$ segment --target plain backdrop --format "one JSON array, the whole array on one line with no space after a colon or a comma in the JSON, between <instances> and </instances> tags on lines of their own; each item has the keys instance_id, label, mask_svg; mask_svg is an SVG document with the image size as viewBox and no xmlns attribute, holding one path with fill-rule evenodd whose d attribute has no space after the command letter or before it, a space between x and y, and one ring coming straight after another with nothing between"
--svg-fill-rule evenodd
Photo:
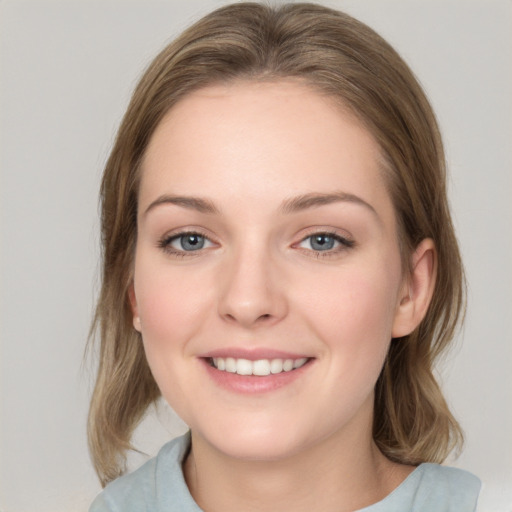
<instances>
[{"instance_id":1,"label":"plain backdrop","mask_svg":"<svg viewBox=\"0 0 512 512\"><path fill-rule=\"evenodd\" d=\"M86 445L86 415L94 371L94 359L84 364L83 356L98 280L98 231L97 192L101 171L132 88L144 67L165 43L194 20L222 2L213 0L105 2L79 1L13 1L0 2L0 244L1 328L0 363L0 509L4 512L83 512L100 488L90 463ZM512 142L512 2L508 0L400 0L349 0L326 2L357 16L386 37L411 65L435 106L444 135L450 172L451 201L469 280L469 301L466 328L440 370L448 400L466 431L467 444L460 459L449 462L478 474L487 486L487 511L512 511ZM151 455L169 438L185 428L164 405L150 414L135 435L140 447ZM130 459L133 467L142 461L141 456Z\"/></svg>"}]
</instances>

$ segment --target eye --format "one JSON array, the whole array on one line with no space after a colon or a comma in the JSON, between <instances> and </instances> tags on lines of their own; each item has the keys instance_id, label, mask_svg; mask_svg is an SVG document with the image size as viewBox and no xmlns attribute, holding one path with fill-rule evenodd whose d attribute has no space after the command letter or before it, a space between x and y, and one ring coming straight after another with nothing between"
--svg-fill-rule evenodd
<instances>
[{"instance_id":1,"label":"eye","mask_svg":"<svg viewBox=\"0 0 512 512\"><path fill-rule=\"evenodd\" d=\"M199 234L195 233L189 233L180 235L171 239L170 245L174 248L179 250L190 251L196 251L202 249L205 245L207 241L205 237Z\"/></svg>"},{"instance_id":2,"label":"eye","mask_svg":"<svg viewBox=\"0 0 512 512\"><path fill-rule=\"evenodd\" d=\"M185 233L181 233L169 236L161 240L158 245L167 252L174 254L178 254L183 255L188 252L195 252L212 246L214 244L205 236L196 232L187 232Z\"/></svg>"},{"instance_id":3,"label":"eye","mask_svg":"<svg viewBox=\"0 0 512 512\"><path fill-rule=\"evenodd\" d=\"M298 247L317 252L336 252L345 248L349 248L353 246L354 242L338 235L334 233L321 232L319 233L315 233L303 239L298 245Z\"/></svg>"}]
</instances>

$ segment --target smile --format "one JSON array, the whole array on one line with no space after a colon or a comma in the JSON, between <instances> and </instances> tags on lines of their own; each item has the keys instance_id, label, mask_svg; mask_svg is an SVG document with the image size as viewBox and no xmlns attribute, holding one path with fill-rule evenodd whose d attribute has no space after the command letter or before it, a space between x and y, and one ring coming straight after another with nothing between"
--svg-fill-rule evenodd
<instances>
[{"instance_id":1,"label":"smile","mask_svg":"<svg viewBox=\"0 0 512 512\"><path fill-rule=\"evenodd\" d=\"M252 361L247 359L227 357L227 358L218 357L210 358L210 364L218 370L245 376L267 376L273 374L278 374L292 371L301 367L308 361L308 358L288 359L261 359Z\"/></svg>"}]
</instances>

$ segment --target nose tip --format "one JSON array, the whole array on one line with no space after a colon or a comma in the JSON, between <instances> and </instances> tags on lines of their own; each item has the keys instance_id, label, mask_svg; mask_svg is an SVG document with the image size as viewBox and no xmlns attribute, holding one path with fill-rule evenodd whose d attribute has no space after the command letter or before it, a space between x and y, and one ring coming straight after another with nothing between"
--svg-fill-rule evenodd
<instances>
[{"instance_id":1,"label":"nose tip","mask_svg":"<svg viewBox=\"0 0 512 512\"><path fill-rule=\"evenodd\" d=\"M219 313L226 321L237 324L245 328L253 328L265 325L271 325L281 320L287 314L287 304L280 279L268 260L263 260L258 263L253 258L246 262L239 261L237 265L231 265L230 270L223 274L221 278L223 282L222 291L219 301Z\"/></svg>"},{"instance_id":2,"label":"nose tip","mask_svg":"<svg viewBox=\"0 0 512 512\"><path fill-rule=\"evenodd\" d=\"M246 328L266 324L271 324L277 317L270 314L266 313L259 315L253 311L252 307L246 308L242 307L237 308L237 311L232 313L226 313L224 316L229 322L238 324Z\"/></svg>"}]
</instances>

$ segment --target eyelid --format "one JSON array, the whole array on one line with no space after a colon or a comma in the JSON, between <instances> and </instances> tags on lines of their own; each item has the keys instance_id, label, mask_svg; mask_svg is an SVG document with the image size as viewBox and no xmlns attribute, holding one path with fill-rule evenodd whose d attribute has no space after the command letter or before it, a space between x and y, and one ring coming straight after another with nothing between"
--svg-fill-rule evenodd
<instances>
[{"instance_id":1,"label":"eyelid","mask_svg":"<svg viewBox=\"0 0 512 512\"><path fill-rule=\"evenodd\" d=\"M204 251L217 244L213 239L213 237L206 233L204 229L198 227L194 227L179 228L168 232L158 239L157 243L157 247L164 251L165 253L182 257L190 257L197 256ZM173 241L187 235L199 235L209 242L211 245L207 247L203 247L195 251L187 251L175 248L171 245Z\"/></svg>"},{"instance_id":2,"label":"eyelid","mask_svg":"<svg viewBox=\"0 0 512 512\"><path fill-rule=\"evenodd\" d=\"M341 233L338 229L330 228L315 227L307 230L306 233L301 234L300 240L292 245L292 247L316 255L314 256L325 257L334 256L355 246L354 238L346 233ZM334 238L339 244L337 247L323 251L319 251L312 248L311 249L300 247L301 244L315 235L325 235Z\"/></svg>"},{"instance_id":3,"label":"eyelid","mask_svg":"<svg viewBox=\"0 0 512 512\"><path fill-rule=\"evenodd\" d=\"M300 235L299 243L310 237L316 235L328 235L340 240L349 244L354 244L355 242L352 235L346 231L336 228L324 226L312 226L314 227L307 228L301 231Z\"/></svg>"}]
</instances>

